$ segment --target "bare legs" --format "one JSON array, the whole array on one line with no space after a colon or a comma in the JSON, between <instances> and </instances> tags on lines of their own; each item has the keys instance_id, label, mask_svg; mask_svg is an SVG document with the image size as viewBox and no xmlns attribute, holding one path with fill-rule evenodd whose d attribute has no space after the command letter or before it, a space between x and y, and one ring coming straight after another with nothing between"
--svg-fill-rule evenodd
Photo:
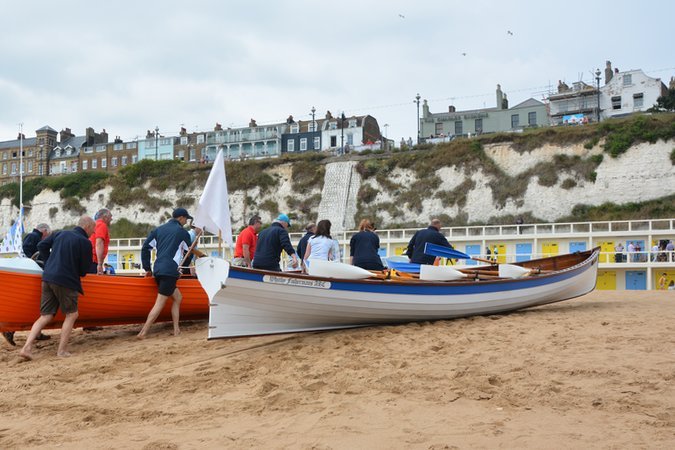
<instances>
[{"instance_id":1,"label":"bare legs","mask_svg":"<svg viewBox=\"0 0 675 450\"><path fill-rule=\"evenodd\" d=\"M48 325L53 319L55 315L41 315L33 325L25 344L19 354L23 358L29 360L33 358L32 352L34 343L44 327ZM65 318L62 326L60 340L57 352L57 356L64 357L70 356L70 354L67 350L68 343L74 324L78 317L78 312L65 314Z\"/></svg>"},{"instance_id":2,"label":"bare legs","mask_svg":"<svg viewBox=\"0 0 675 450\"><path fill-rule=\"evenodd\" d=\"M78 312L73 312L75 313L66 314L61 330L60 340L57 352L57 356L64 357L68 357L72 355L67 351L67 347L70 336L76 320L79 316Z\"/></svg>"},{"instance_id":3,"label":"bare legs","mask_svg":"<svg viewBox=\"0 0 675 450\"><path fill-rule=\"evenodd\" d=\"M150 312L144 325L137 336L140 339L144 339L153 323L154 323L163 309L169 297L161 294L158 294L154 305ZM171 310L174 332L176 336L180 334L179 322L180 304L182 299L182 295L178 289L175 289L172 295L173 299Z\"/></svg>"}]
</instances>

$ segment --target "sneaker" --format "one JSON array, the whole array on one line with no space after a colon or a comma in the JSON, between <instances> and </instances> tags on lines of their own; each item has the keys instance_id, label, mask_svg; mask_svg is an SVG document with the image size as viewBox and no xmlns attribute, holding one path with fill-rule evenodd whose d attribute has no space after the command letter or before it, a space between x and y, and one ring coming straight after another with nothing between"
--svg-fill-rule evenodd
<instances>
[{"instance_id":1,"label":"sneaker","mask_svg":"<svg viewBox=\"0 0 675 450\"><path fill-rule=\"evenodd\" d=\"M4 338L10 345L15 346L16 346L16 344L14 340L14 332L12 331L8 332L2 332L2 334Z\"/></svg>"},{"instance_id":2,"label":"sneaker","mask_svg":"<svg viewBox=\"0 0 675 450\"><path fill-rule=\"evenodd\" d=\"M42 341L51 339L51 336L41 333L40 334L36 339L37 340Z\"/></svg>"},{"instance_id":3,"label":"sneaker","mask_svg":"<svg viewBox=\"0 0 675 450\"><path fill-rule=\"evenodd\" d=\"M103 330L103 327L93 326L89 327L83 327L83 330L86 331L99 331Z\"/></svg>"}]
</instances>

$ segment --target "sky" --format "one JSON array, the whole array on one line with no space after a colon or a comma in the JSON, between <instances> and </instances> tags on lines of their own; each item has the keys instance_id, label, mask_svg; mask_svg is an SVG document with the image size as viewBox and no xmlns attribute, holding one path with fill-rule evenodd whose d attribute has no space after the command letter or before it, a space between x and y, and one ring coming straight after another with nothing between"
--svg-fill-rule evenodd
<instances>
[{"instance_id":1,"label":"sky","mask_svg":"<svg viewBox=\"0 0 675 450\"><path fill-rule=\"evenodd\" d=\"M495 106L495 88L499 82L512 106L531 97L542 100L561 80L594 82L591 73L609 60L621 70L639 69L667 83L675 73L672 22L675 12L675 2L663 0L596 2L495 1L417 0L266 1L82 0L0 0L3 9L0 18L0 141L16 139L21 123L26 137L33 137L35 130L47 124L58 131L67 127L80 136L88 126L127 141L144 137L147 130L159 127L161 135L177 135L183 125L189 132L211 130L217 122L226 127L246 126L252 117L259 125L284 121L289 115L302 120L310 119L312 106L320 118L328 111L348 116L369 114L376 118L384 135L393 140L417 135L416 93L428 101L431 112L445 112L450 104L461 110Z\"/></svg>"}]
</instances>

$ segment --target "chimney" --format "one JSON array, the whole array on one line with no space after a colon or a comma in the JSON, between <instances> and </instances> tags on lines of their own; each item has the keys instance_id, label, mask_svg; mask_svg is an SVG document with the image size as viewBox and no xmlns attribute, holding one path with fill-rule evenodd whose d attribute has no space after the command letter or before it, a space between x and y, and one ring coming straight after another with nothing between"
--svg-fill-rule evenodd
<instances>
[{"instance_id":1,"label":"chimney","mask_svg":"<svg viewBox=\"0 0 675 450\"><path fill-rule=\"evenodd\" d=\"M72 132L70 128L66 128L62 130L61 129L59 140L61 141L59 142L63 142L75 136L74 135Z\"/></svg>"},{"instance_id":2,"label":"chimney","mask_svg":"<svg viewBox=\"0 0 675 450\"><path fill-rule=\"evenodd\" d=\"M333 118L333 117L330 111L329 110L326 112L325 119L329 120Z\"/></svg>"},{"instance_id":3,"label":"chimney","mask_svg":"<svg viewBox=\"0 0 675 450\"><path fill-rule=\"evenodd\" d=\"M503 92L502 92L500 84L497 84L496 95L496 105L497 109L503 109Z\"/></svg>"},{"instance_id":4,"label":"chimney","mask_svg":"<svg viewBox=\"0 0 675 450\"><path fill-rule=\"evenodd\" d=\"M605 84L609 83L613 77L613 72L612 70L611 61L606 61L605 76Z\"/></svg>"},{"instance_id":5,"label":"chimney","mask_svg":"<svg viewBox=\"0 0 675 450\"><path fill-rule=\"evenodd\" d=\"M448 108L449 113L455 113L456 111L456 107L454 105L450 105Z\"/></svg>"},{"instance_id":6,"label":"chimney","mask_svg":"<svg viewBox=\"0 0 675 450\"><path fill-rule=\"evenodd\" d=\"M426 99L424 99L423 104L423 118L425 118L429 117L430 113L428 103Z\"/></svg>"}]
</instances>

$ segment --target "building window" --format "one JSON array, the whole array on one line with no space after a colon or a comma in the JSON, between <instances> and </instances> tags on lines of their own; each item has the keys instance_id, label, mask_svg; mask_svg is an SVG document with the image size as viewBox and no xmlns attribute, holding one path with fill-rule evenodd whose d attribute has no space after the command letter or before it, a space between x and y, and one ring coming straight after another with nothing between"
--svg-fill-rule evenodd
<instances>
[{"instance_id":1,"label":"building window","mask_svg":"<svg viewBox=\"0 0 675 450\"><path fill-rule=\"evenodd\" d=\"M351 133L349 133L346 135L347 139L347 144L351 146L353 145L353 134Z\"/></svg>"},{"instance_id":2,"label":"building window","mask_svg":"<svg viewBox=\"0 0 675 450\"><path fill-rule=\"evenodd\" d=\"M187 145L188 143L188 137L186 136L182 136L180 139L180 144L183 145Z\"/></svg>"},{"instance_id":3,"label":"building window","mask_svg":"<svg viewBox=\"0 0 675 450\"><path fill-rule=\"evenodd\" d=\"M100 145L96 146L96 152L104 152L106 149L106 145Z\"/></svg>"},{"instance_id":4,"label":"building window","mask_svg":"<svg viewBox=\"0 0 675 450\"><path fill-rule=\"evenodd\" d=\"M98 165L98 159L94 158L93 160L92 158L92 166L91 164L92 169L97 169Z\"/></svg>"},{"instance_id":5,"label":"building window","mask_svg":"<svg viewBox=\"0 0 675 450\"><path fill-rule=\"evenodd\" d=\"M92 148L94 147L85 147L84 149L84 153L92 153L94 149Z\"/></svg>"},{"instance_id":6,"label":"building window","mask_svg":"<svg viewBox=\"0 0 675 450\"><path fill-rule=\"evenodd\" d=\"M32 172L33 170L33 161L28 161L28 172Z\"/></svg>"},{"instance_id":7,"label":"building window","mask_svg":"<svg viewBox=\"0 0 675 450\"><path fill-rule=\"evenodd\" d=\"M101 157L101 168L105 169L106 167L107 169L107 158L103 157L102 159Z\"/></svg>"},{"instance_id":8,"label":"building window","mask_svg":"<svg viewBox=\"0 0 675 450\"><path fill-rule=\"evenodd\" d=\"M205 141L205 136L202 134L198 135L197 136L197 142L198 144L206 142Z\"/></svg>"},{"instance_id":9,"label":"building window","mask_svg":"<svg viewBox=\"0 0 675 450\"><path fill-rule=\"evenodd\" d=\"M317 127L316 121L314 121L309 124L308 131L313 132L315 132Z\"/></svg>"},{"instance_id":10,"label":"building window","mask_svg":"<svg viewBox=\"0 0 675 450\"><path fill-rule=\"evenodd\" d=\"M338 129L337 128L337 122L332 122L329 124L329 128L332 130Z\"/></svg>"},{"instance_id":11,"label":"building window","mask_svg":"<svg viewBox=\"0 0 675 450\"><path fill-rule=\"evenodd\" d=\"M517 114L515 114L511 116L511 128L517 128L519 125L519 115Z\"/></svg>"},{"instance_id":12,"label":"building window","mask_svg":"<svg viewBox=\"0 0 675 450\"><path fill-rule=\"evenodd\" d=\"M116 167L117 167L118 160L117 157L112 157L111 160L111 166L115 168Z\"/></svg>"},{"instance_id":13,"label":"building window","mask_svg":"<svg viewBox=\"0 0 675 450\"><path fill-rule=\"evenodd\" d=\"M621 109L621 96L613 96L612 98L611 96L612 108L612 109L617 110Z\"/></svg>"},{"instance_id":14,"label":"building window","mask_svg":"<svg viewBox=\"0 0 675 450\"><path fill-rule=\"evenodd\" d=\"M482 118L477 118L479 119L475 119L475 132L478 133L482 133L483 131L483 122Z\"/></svg>"},{"instance_id":15,"label":"building window","mask_svg":"<svg viewBox=\"0 0 675 450\"><path fill-rule=\"evenodd\" d=\"M32 157L33 155L33 150L29 150L28 153L28 157Z\"/></svg>"},{"instance_id":16,"label":"building window","mask_svg":"<svg viewBox=\"0 0 675 450\"><path fill-rule=\"evenodd\" d=\"M133 164L137 163L138 159L137 155L133 154L135 155L132 155L132 164Z\"/></svg>"},{"instance_id":17,"label":"building window","mask_svg":"<svg viewBox=\"0 0 675 450\"><path fill-rule=\"evenodd\" d=\"M184 150L179 150L178 153L178 158L180 161L184 161L185 154Z\"/></svg>"},{"instance_id":18,"label":"building window","mask_svg":"<svg viewBox=\"0 0 675 450\"><path fill-rule=\"evenodd\" d=\"M125 144L127 150L128 149L132 149L136 148L137 144L136 142L130 142Z\"/></svg>"},{"instance_id":19,"label":"building window","mask_svg":"<svg viewBox=\"0 0 675 450\"><path fill-rule=\"evenodd\" d=\"M623 84L624 86L631 85L632 83L632 74L624 74L623 79Z\"/></svg>"},{"instance_id":20,"label":"building window","mask_svg":"<svg viewBox=\"0 0 675 450\"><path fill-rule=\"evenodd\" d=\"M126 166L127 164L127 156L122 156L121 160L121 164L122 166Z\"/></svg>"},{"instance_id":21,"label":"building window","mask_svg":"<svg viewBox=\"0 0 675 450\"><path fill-rule=\"evenodd\" d=\"M529 112L528 115L528 125L531 126L536 126L537 124L537 117L536 112Z\"/></svg>"},{"instance_id":22,"label":"building window","mask_svg":"<svg viewBox=\"0 0 675 450\"><path fill-rule=\"evenodd\" d=\"M43 175L43 167L44 166L40 165L38 167L38 175Z\"/></svg>"},{"instance_id":23,"label":"building window","mask_svg":"<svg viewBox=\"0 0 675 450\"><path fill-rule=\"evenodd\" d=\"M17 172L17 167L16 162L12 162L11 165L11 175L15 175Z\"/></svg>"},{"instance_id":24,"label":"building window","mask_svg":"<svg viewBox=\"0 0 675 450\"><path fill-rule=\"evenodd\" d=\"M300 151L306 151L307 149L307 138L301 138L300 141Z\"/></svg>"},{"instance_id":25,"label":"building window","mask_svg":"<svg viewBox=\"0 0 675 450\"><path fill-rule=\"evenodd\" d=\"M78 169L78 165L77 161L73 161L71 164L71 173L76 173Z\"/></svg>"},{"instance_id":26,"label":"building window","mask_svg":"<svg viewBox=\"0 0 675 450\"><path fill-rule=\"evenodd\" d=\"M118 143L113 145L113 150L122 150L124 146L122 143Z\"/></svg>"},{"instance_id":27,"label":"building window","mask_svg":"<svg viewBox=\"0 0 675 450\"><path fill-rule=\"evenodd\" d=\"M644 97L643 93L635 93L637 94L633 94L634 108L642 108L644 104Z\"/></svg>"},{"instance_id":28,"label":"building window","mask_svg":"<svg viewBox=\"0 0 675 450\"><path fill-rule=\"evenodd\" d=\"M287 151L289 152L293 152L294 150L295 144L295 140L293 139L289 139L287 142Z\"/></svg>"},{"instance_id":29,"label":"building window","mask_svg":"<svg viewBox=\"0 0 675 450\"><path fill-rule=\"evenodd\" d=\"M355 119L350 119L349 122L349 128L355 128L357 124L357 120Z\"/></svg>"},{"instance_id":30,"label":"building window","mask_svg":"<svg viewBox=\"0 0 675 450\"><path fill-rule=\"evenodd\" d=\"M88 170L88 159L87 161L86 159L82 161L82 169L83 171Z\"/></svg>"},{"instance_id":31,"label":"building window","mask_svg":"<svg viewBox=\"0 0 675 450\"><path fill-rule=\"evenodd\" d=\"M435 135L439 135L443 133L443 123L441 122L437 123L435 123Z\"/></svg>"},{"instance_id":32,"label":"building window","mask_svg":"<svg viewBox=\"0 0 675 450\"><path fill-rule=\"evenodd\" d=\"M299 131L299 126L298 124L294 124L290 126L290 133L298 133Z\"/></svg>"},{"instance_id":33,"label":"building window","mask_svg":"<svg viewBox=\"0 0 675 450\"><path fill-rule=\"evenodd\" d=\"M463 122L461 121L456 121L455 124L455 135L462 135L463 133Z\"/></svg>"},{"instance_id":34,"label":"building window","mask_svg":"<svg viewBox=\"0 0 675 450\"><path fill-rule=\"evenodd\" d=\"M319 150L321 145L320 142L320 137L314 137L314 145L313 149L315 150Z\"/></svg>"},{"instance_id":35,"label":"building window","mask_svg":"<svg viewBox=\"0 0 675 450\"><path fill-rule=\"evenodd\" d=\"M2 157L3 160L7 160L8 158L8 154L7 152L3 152Z\"/></svg>"},{"instance_id":36,"label":"building window","mask_svg":"<svg viewBox=\"0 0 675 450\"><path fill-rule=\"evenodd\" d=\"M196 159L196 151L194 148L190 148L189 153L189 161L195 161Z\"/></svg>"}]
</instances>

